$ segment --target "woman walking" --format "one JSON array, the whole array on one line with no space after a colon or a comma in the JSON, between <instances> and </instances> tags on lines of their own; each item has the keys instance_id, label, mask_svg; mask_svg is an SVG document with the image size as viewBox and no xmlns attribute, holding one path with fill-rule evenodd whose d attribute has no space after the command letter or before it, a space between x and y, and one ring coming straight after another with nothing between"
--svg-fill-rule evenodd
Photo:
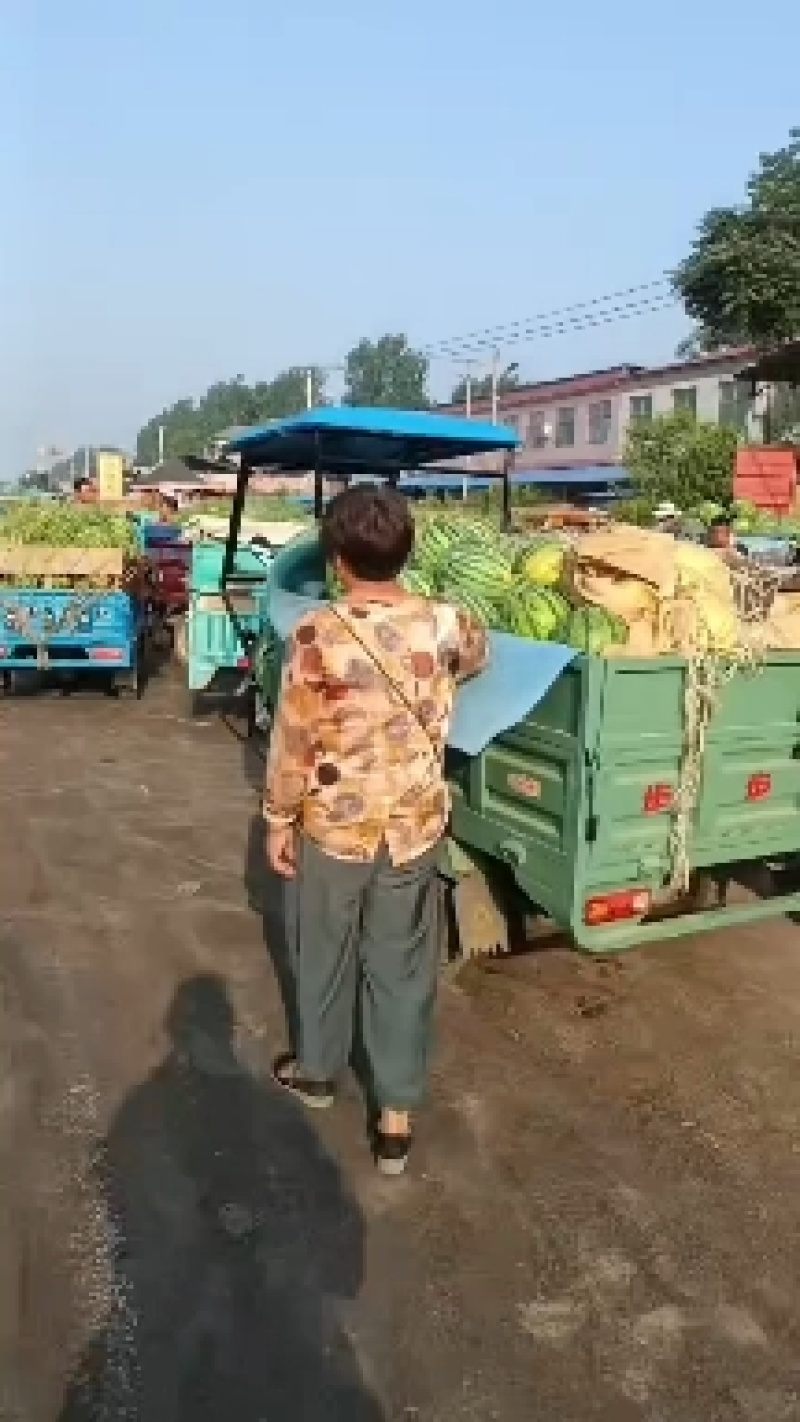
<instances>
[{"instance_id":1,"label":"woman walking","mask_svg":"<svg viewBox=\"0 0 800 1422\"><path fill-rule=\"evenodd\" d=\"M412 551L415 526L405 499L393 488L354 486L331 500L321 523L322 550L345 590L343 598L302 618L292 634L270 748L264 802L269 862L278 874L297 879L298 923L294 969L297 1016L295 1052L275 1062L275 1080L311 1108L332 1105L337 1081L349 1061L357 1017L377 1115L373 1143L377 1165L386 1174L402 1173L411 1145L410 1111L420 1103L425 1088L438 965L436 890L437 852L450 810L442 763L457 681L480 670L487 655L485 630L462 611L408 594L397 581Z\"/></svg>"}]
</instances>

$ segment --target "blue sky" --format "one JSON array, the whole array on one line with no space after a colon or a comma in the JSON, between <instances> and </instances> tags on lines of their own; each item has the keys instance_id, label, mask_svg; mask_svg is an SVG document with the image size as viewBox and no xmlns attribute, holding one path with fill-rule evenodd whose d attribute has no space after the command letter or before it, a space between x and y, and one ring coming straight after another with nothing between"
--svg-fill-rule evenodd
<instances>
[{"instance_id":1,"label":"blue sky","mask_svg":"<svg viewBox=\"0 0 800 1422\"><path fill-rule=\"evenodd\" d=\"M0 478L17 475L43 443L132 442L138 426L165 404L238 372L261 379L292 363L337 363L360 335L402 329L419 345L648 281L681 258L706 207L739 198L759 150L780 146L798 119L796 76L800 18L795 0L772 0L766 34L759 37L760 14L742 0L675 0L667 9L619 0L540 7L528 0L479 5L472 0L297 0L291 11L264 0L3 0L0 10ZM667 359L684 328L678 313L669 312L508 350L527 376L550 375L625 360ZM436 362L433 389L445 394L454 371Z\"/></svg>"}]
</instances>

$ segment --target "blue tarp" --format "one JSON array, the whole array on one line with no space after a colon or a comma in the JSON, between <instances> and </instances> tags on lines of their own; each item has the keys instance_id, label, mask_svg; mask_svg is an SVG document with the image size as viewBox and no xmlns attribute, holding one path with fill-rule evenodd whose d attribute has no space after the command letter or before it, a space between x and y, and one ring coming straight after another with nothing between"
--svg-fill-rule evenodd
<instances>
[{"instance_id":1,"label":"blue tarp","mask_svg":"<svg viewBox=\"0 0 800 1422\"><path fill-rule=\"evenodd\" d=\"M504 633L489 633L490 657L488 666L481 674L461 686L457 694L454 717L448 741L451 747L471 755L478 754L497 736L526 717L542 699L564 669L578 654L575 649L557 644L533 642ZM299 619L307 613L318 609L323 591L319 583L309 583L305 597L273 585L270 595L269 618L281 639L287 638Z\"/></svg>"},{"instance_id":2,"label":"blue tarp","mask_svg":"<svg viewBox=\"0 0 800 1422\"><path fill-rule=\"evenodd\" d=\"M532 642L506 633L490 633L490 661L485 671L460 687L457 695L454 715L448 742L451 747L471 755L478 754L497 736L526 717L541 701L562 672L578 655L576 649L558 644Z\"/></svg>"}]
</instances>

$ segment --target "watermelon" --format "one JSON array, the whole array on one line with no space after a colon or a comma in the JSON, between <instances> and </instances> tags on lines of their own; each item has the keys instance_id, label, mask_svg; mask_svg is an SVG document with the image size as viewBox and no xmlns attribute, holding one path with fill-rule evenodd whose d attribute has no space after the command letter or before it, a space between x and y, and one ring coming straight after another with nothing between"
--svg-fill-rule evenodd
<instances>
[{"instance_id":1,"label":"watermelon","mask_svg":"<svg viewBox=\"0 0 800 1422\"><path fill-rule=\"evenodd\" d=\"M628 639L628 626L622 619L598 607L588 607L574 610L567 620L564 639L567 644L592 655L602 655L610 645L624 645Z\"/></svg>"},{"instance_id":2,"label":"watermelon","mask_svg":"<svg viewBox=\"0 0 800 1422\"><path fill-rule=\"evenodd\" d=\"M430 579L426 578L423 572L413 566L409 566L399 575L398 582L409 592L425 598L430 598L433 594L434 589Z\"/></svg>"},{"instance_id":3,"label":"watermelon","mask_svg":"<svg viewBox=\"0 0 800 1422\"><path fill-rule=\"evenodd\" d=\"M414 563L416 567L427 579L435 582L450 552L454 536L437 520L430 519L424 526L415 540Z\"/></svg>"},{"instance_id":4,"label":"watermelon","mask_svg":"<svg viewBox=\"0 0 800 1422\"><path fill-rule=\"evenodd\" d=\"M526 552L518 562L518 572L531 583L544 587L552 587L558 584L562 575L565 557L565 549L561 544L550 542Z\"/></svg>"},{"instance_id":5,"label":"watermelon","mask_svg":"<svg viewBox=\"0 0 800 1422\"><path fill-rule=\"evenodd\" d=\"M326 565L325 587L329 601L335 601L344 595L344 587L333 569L330 565Z\"/></svg>"},{"instance_id":6,"label":"watermelon","mask_svg":"<svg viewBox=\"0 0 800 1422\"><path fill-rule=\"evenodd\" d=\"M511 584L513 575L510 563L502 551L494 547L478 548L467 546L454 548L444 567L442 576L444 583L462 585L491 595L507 588Z\"/></svg>"},{"instance_id":7,"label":"watermelon","mask_svg":"<svg viewBox=\"0 0 800 1422\"><path fill-rule=\"evenodd\" d=\"M470 614L485 627L495 628L500 621L497 605L478 589L471 589L465 586L449 585L444 588L441 595L443 601Z\"/></svg>"},{"instance_id":8,"label":"watermelon","mask_svg":"<svg viewBox=\"0 0 800 1422\"><path fill-rule=\"evenodd\" d=\"M533 585L519 580L507 598L505 606L505 627L516 635L538 641L560 641L570 613L569 605L558 593L551 589Z\"/></svg>"}]
</instances>

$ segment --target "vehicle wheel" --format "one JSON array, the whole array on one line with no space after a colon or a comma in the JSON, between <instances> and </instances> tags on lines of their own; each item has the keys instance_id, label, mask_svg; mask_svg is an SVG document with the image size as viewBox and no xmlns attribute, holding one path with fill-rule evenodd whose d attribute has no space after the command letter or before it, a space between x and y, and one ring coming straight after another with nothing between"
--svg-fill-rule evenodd
<instances>
[{"instance_id":1,"label":"vehicle wheel","mask_svg":"<svg viewBox=\"0 0 800 1422\"><path fill-rule=\"evenodd\" d=\"M251 685L246 694L246 735L248 740L252 739L255 735L258 725L258 696L256 687Z\"/></svg>"},{"instance_id":2,"label":"vehicle wheel","mask_svg":"<svg viewBox=\"0 0 800 1422\"><path fill-rule=\"evenodd\" d=\"M114 680L114 692L119 697L138 701L141 697L144 689L144 648L143 641L141 638L136 646L132 667L127 671L116 674Z\"/></svg>"},{"instance_id":3,"label":"vehicle wheel","mask_svg":"<svg viewBox=\"0 0 800 1422\"><path fill-rule=\"evenodd\" d=\"M188 661L187 630L185 617L180 617L173 627L173 655L175 659L180 665L185 666Z\"/></svg>"}]
</instances>

